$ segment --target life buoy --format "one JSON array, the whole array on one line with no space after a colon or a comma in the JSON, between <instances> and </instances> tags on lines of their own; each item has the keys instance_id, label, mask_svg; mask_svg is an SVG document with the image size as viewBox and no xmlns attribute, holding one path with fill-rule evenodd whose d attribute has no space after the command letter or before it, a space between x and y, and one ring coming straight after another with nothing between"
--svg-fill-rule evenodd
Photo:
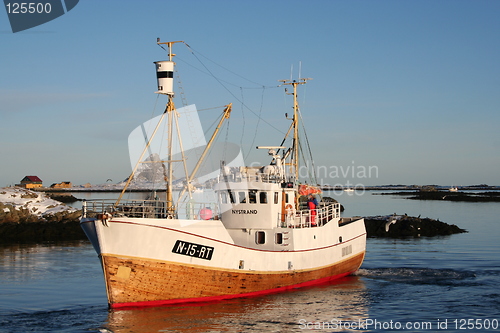
<instances>
[{"instance_id":1,"label":"life buoy","mask_svg":"<svg viewBox=\"0 0 500 333\"><path fill-rule=\"evenodd\" d=\"M291 204L287 204L285 207L286 217L288 219L292 219L295 214L294 208Z\"/></svg>"},{"instance_id":2,"label":"life buoy","mask_svg":"<svg viewBox=\"0 0 500 333\"><path fill-rule=\"evenodd\" d=\"M212 219L213 215L213 214L212 210L208 207L201 209L199 214L201 219L204 220L208 220Z\"/></svg>"}]
</instances>

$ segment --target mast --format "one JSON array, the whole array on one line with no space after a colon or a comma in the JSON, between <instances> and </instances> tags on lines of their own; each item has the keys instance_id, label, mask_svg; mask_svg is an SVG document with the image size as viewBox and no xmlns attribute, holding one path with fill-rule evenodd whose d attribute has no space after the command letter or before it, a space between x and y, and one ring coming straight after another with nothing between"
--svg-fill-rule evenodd
<instances>
[{"instance_id":1,"label":"mast","mask_svg":"<svg viewBox=\"0 0 500 333\"><path fill-rule=\"evenodd\" d=\"M172 51L173 44L178 43L185 43L182 41L160 42L158 38L157 43L159 45L168 45L168 54L169 60L155 62L157 68L158 90L156 93L162 94L167 96L168 100L165 111L168 116L168 151L167 164L166 195L167 210L170 214L174 212L174 207L172 190L173 178L173 167L172 163L177 161L173 161L173 132L174 120L177 125L177 114L174 102L173 77L175 62L172 60L175 55ZM185 160L182 149L182 140L179 132L177 132L178 138L181 146L182 158L182 162L185 164ZM186 173L187 173L186 165L185 167Z\"/></svg>"},{"instance_id":2,"label":"mast","mask_svg":"<svg viewBox=\"0 0 500 333\"><path fill-rule=\"evenodd\" d=\"M289 95L293 95L294 106L293 107L294 112L292 121L291 130L293 127L293 155L291 159L290 168L290 173L295 175L295 181L298 181L299 177L299 114L299 107L297 99L297 86L306 83L311 78L300 78L296 80L280 80L280 82L283 82L283 85L291 85L293 88L293 92L289 94L285 88L285 92ZM287 137L290 132L290 130L287 134Z\"/></svg>"},{"instance_id":3,"label":"mast","mask_svg":"<svg viewBox=\"0 0 500 333\"><path fill-rule=\"evenodd\" d=\"M116 207L121 200L125 192L132 180L137 169L143 158L147 150L151 144L166 114L168 121L168 160L159 162L168 164L165 180L167 184L166 189L166 193L167 211L171 214L175 213L173 201L172 189L173 175L173 162L183 162L185 173L187 178L188 174L184 152L182 145L182 141L177 120L178 116L173 99L174 98L173 81L173 76L175 63L172 60L175 55L172 51L173 44L178 43L185 43L181 41L165 42L161 43L157 38L157 45L163 44L168 46L168 61L159 61L155 62L157 71L158 89L155 93L166 95L168 100L165 110L162 115L133 170L126 183L120 195L115 204ZM173 160L173 131L174 121L175 121L182 159L180 160ZM190 190L188 195L192 196Z\"/></svg>"}]
</instances>

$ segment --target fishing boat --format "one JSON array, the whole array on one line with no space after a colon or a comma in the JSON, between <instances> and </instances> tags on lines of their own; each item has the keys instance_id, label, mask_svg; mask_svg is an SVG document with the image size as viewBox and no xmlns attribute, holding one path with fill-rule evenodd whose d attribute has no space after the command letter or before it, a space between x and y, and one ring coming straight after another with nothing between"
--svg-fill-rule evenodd
<instances>
[{"instance_id":1,"label":"fishing boat","mask_svg":"<svg viewBox=\"0 0 500 333\"><path fill-rule=\"evenodd\" d=\"M282 84L293 88L293 113L286 136L291 147L280 145L258 146L261 151L268 154L269 164L260 166L231 165L223 160L213 183L214 202L196 202L193 198L193 181L223 122L231 115L231 104L225 107L218 125L195 166L185 172L182 188L173 186L173 163L186 163L182 156L177 161L170 143L167 160L161 162L165 164L165 199L139 200L124 200L123 195L137 168L133 170L122 193L116 201L97 200L84 202L81 225L97 253L102 265L109 306L113 308L147 306L212 301L267 294L326 283L353 273L360 267L365 256L366 234L363 218L357 217L349 218L340 216L340 204L333 200L326 200L318 187L303 183L299 176L300 142L299 133L299 106L297 100L297 88L309 79L283 80ZM169 60L156 62L159 93L167 96L168 102L163 116L168 120L168 142L182 142L172 138L178 116L173 100L173 79L174 65L172 47L176 42L158 42L159 45L167 45ZM149 145L148 141L139 160L140 164Z\"/></svg>"}]
</instances>

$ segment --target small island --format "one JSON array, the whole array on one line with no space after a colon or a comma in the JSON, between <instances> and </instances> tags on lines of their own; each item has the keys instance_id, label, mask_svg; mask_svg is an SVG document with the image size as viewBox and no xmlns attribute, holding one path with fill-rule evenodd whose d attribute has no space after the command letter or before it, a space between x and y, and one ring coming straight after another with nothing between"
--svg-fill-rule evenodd
<instances>
[{"instance_id":1,"label":"small island","mask_svg":"<svg viewBox=\"0 0 500 333\"><path fill-rule=\"evenodd\" d=\"M378 193L374 193L374 195L389 195L406 197L407 199L416 200L437 200L471 202L500 202L500 191L496 190L490 191L480 191L466 192L457 190L444 190L433 187L424 188L418 190Z\"/></svg>"},{"instance_id":2,"label":"small island","mask_svg":"<svg viewBox=\"0 0 500 333\"><path fill-rule=\"evenodd\" d=\"M429 218L412 217L405 214L403 215L394 215L365 217L365 225L367 233L367 237L380 237L397 238L424 237L445 236L454 234L468 232L464 229L462 229L455 225L446 223L441 221Z\"/></svg>"}]
</instances>

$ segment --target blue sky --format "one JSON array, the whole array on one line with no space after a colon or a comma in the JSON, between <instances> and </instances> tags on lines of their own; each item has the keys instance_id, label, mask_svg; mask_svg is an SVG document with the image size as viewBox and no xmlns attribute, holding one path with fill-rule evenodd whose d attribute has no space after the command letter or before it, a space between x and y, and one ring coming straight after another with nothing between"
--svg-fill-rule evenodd
<instances>
[{"instance_id":1,"label":"blue sky","mask_svg":"<svg viewBox=\"0 0 500 333\"><path fill-rule=\"evenodd\" d=\"M300 62L302 76L314 78L298 92L302 113L316 163L327 170L376 167L378 174L321 180L333 184L431 184L458 185L481 184L500 185L500 1L121 1L80 0L79 4L68 13L43 25L12 34L5 10L0 10L0 36L2 53L0 65L0 154L1 158L0 187L15 184L26 175L37 175L47 184L69 180L76 184L122 181L131 172L126 141L132 129L163 111L163 99L157 107L156 82L153 61L166 60L166 52L156 45L157 36L164 41L185 40L197 54L180 44L174 47L186 99L200 110L233 102L234 110L227 134L230 141L242 145L245 156L250 146L280 144L283 135L254 115L259 114L278 129L286 131L288 123L282 114L291 111L291 97L285 95L277 80L290 78L291 68L296 79ZM202 124L208 128L220 110L202 112ZM260 159L252 151L249 160ZM207 68L223 85L207 73Z\"/></svg>"}]
</instances>

